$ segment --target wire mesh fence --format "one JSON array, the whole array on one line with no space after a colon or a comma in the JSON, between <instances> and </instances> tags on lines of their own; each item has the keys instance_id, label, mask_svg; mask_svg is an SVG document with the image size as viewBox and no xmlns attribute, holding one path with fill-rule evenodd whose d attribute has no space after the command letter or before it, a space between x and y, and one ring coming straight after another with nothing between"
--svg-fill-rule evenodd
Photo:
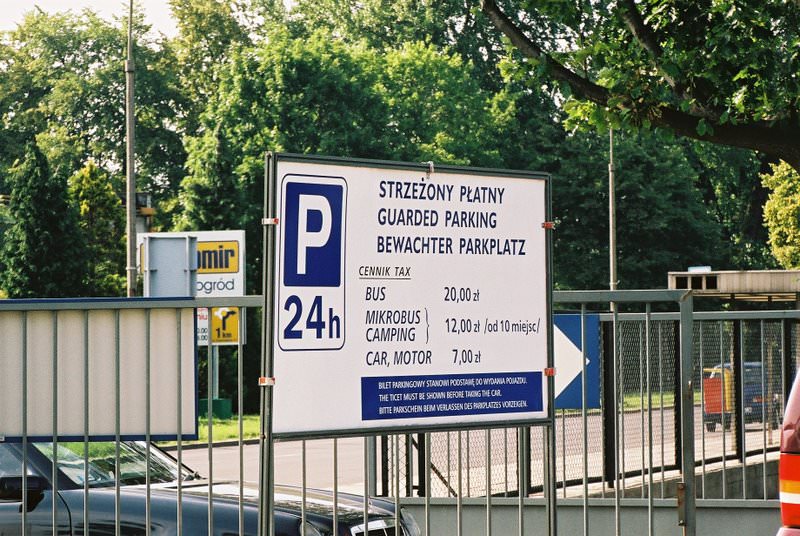
<instances>
[{"instance_id":1,"label":"wire mesh fence","mask_svg":"<svg viewBox=\"0 0 800 536\"><path fill-rule=\"evenodd\" d=\"M675 314L628 313L617 316L616 345L607 339L614 337L613 314L601 314L606 345L601 356L605 373L601 380L601 408L587 409L585 426L580 410L566 409L555 412L556 474L559 498L613 497L615 489L614 463L615 453L622 498L673 498L681 481L681 451L679 373L679 322ZM760 499L777 497L776 460L781 436L777 430L797 361L800 330L795 319L735 318L725 313L705 314L693 326L693 385L694 443L698 499ZM430 433L432 481L428 493L433 497L515 496L520 492L519 428ZM545 429L533 428L522 431L528 453L525 497L541 496L545 478ZM402 450L399 470L408 496L419 495L421 464L408 463L407 457L416 458L417 440L401 442L412 450ZM617 425L618 444L613 443L613 422ZM395 473L392 458L387 473ZM616 347L616 361L608 351Z\"/></svg>"}]
</instances>

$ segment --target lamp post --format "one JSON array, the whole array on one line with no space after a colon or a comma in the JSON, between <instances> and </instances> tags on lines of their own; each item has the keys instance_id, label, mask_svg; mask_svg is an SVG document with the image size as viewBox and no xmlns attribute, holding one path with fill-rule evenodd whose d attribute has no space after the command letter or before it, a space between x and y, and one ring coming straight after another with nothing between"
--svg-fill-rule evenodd
<instances>
[{"instance_id":1,"label":"lamp post","mask_svg":"<svg viewBox=\"0 0 800 536\"><path fill-rule=\"evenodd\" d=\"M612 291L616 290L618 281L617 272L616 232L615 182L614 151L614 132L612 127L609 132L609 162L608 166L609 180L609 289Z\"/></svg>"},{"instance_id":2,"label":"lamp post","mask_svg":"<svg viewBox=\"0 0 800 536\"><path fill-rule=\"evenodd\" d=\"M127 297L136 297L136 189L134 151L134 128L135 124L134 111L134 74L132 21L133 15L133 0L130 0L129 5L127 48L127 58L125 62L126 86L126 176L127 198L126 202L127 222Z\"/></svg>"}]
</instances>

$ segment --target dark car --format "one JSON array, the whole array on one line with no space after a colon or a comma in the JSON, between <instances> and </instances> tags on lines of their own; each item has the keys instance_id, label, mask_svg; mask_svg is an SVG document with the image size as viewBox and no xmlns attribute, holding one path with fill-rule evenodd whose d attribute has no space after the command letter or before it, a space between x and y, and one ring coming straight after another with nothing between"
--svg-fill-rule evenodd
<instances>
[{"instance_id":1,"label":"dark car","mask_svg":"<svg viewBox=\"0 0 800 536\"><path fill-rule=\"evenodd\" d=\"M735 417L734 379L730 364L726 364L722 367L718 366L704 369L703 388L703 420L708 431L713 432L718 425L723 425L726 430L730 429ZM760 422L765 421L774 429L778 428L781 411L780 396L778 392L769 392L769 378L763 378L762 362L744 362L742 366L743 372L742 396L743 418L745 423ZM765 405L764 401L771 401Z\"/></svg>"},{"instance_id":2,"label":"dark car","mask_svg":"<svg viewBox=\"0 0 800 536\"><path fill-rule=\"evenodd\" d=\"M115 472L117 456L115 443L90 443L89 464L84 463L84 443L58 443L56 522L59 534L84 534L85 482L88 482L88 515L89 533L98 535L115 534L117 510ZM184 466L180 467L170 455L153 446L149 458L150 477L151 533L155 535L177 534L178 516L178 480L182 488L181 518L183 534L199 535L208 534L208 504L209 482ZM420 532L415 520L401 509L399 531L395 525L395 507L393 502L373 498L369 500L368 525L364 531L364 504L362 496L339 494L336 510L338 524L334 531L334 508L332 492L305 490L305 535L310 536L419 536ZM120 496L118 518L122 535L145 534L146 519L148 451L144 442L124 442L120 444L119 461ZM52 475L54 451L52 443L33 443L28 445L27 468L27 535L53 535ZM17 443L0 443L0 535L22 534L22 445ZM230 482L215 482L211 488L214 535L239 535L239 484ZM302 534L302 489L275 486L275 534L281 536L298 536ZM243 509L244 534L257 535L258 515L258 489L246 486Z\"/></svg>"}]
</instances>

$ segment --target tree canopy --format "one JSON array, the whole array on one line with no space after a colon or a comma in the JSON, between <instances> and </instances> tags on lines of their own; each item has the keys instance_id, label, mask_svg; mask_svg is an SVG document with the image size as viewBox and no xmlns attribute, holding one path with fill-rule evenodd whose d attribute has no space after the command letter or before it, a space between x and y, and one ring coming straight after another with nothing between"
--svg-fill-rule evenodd
<instances>
[{"instance_id":1,"label":"tree canopy","mask_svg":"<svg viewBox=\"0 0 800 536\"><path fill-rule=\"evenodd\" d=\"M16 162L10 170L9 181L11 188L9 207L12 223L4 235L0 253L0 284L10 298L79 296L83 294L86 261L82 253L83 238L78 225L74 206L69 203L66 182L55 177L51 172L46 158L35 143L31 142L25 148L24 157Z\"/></svg>"},{"instance_id":2,"label":"tree canopy","mask_svg":"<svg viewBox=\"0 0 800 536\"><path fill-rule=\"evenodd\" d=\"M481 0L481 9L518 50L522 75L535 78L544 75L569 96L568 111L597 123L627 124L637 127L659 127L690 138L763 152L800 170L800 88L798 48L800 44L800 4L796 2L765 2L758 0L621 0L617 2L576 2L565 0L534 2L526 0Z\"/></svg>"},{"instance_id":3,"label":"tree canopy","mask_svg":"<svg viewBox=\"0 0 800 536\"><path fill-rule=\"evenodd\" d=\"M156 230L248 229L250 290L257 293L264 152L268 150L545 171L554 174L556 281L562 289L607 285L606 127L629 126L631 132L618 138L620 286L662 286L665 271L700 261L724 268L773 267L761 210L768 192L757 174L770 170L751 148L792 163L782 145L797 144L796 129L796 6L726 1L693 3L659 0L613 4L572 2L484 1L480 10L475 1L298 0L287 14L281 1L245 0L233 4L209 0L169 0L178 30L174 38L153 35L136 12L137 190L152 194L157 209ZM25 142L35 139L53 177L71 185L70 205L80 211L84 253L93 268L82 281L91 294L115 294L122 253L118 204L124 172L124 23L105 21L91 12L51 14L33 11L15 31L0 33L0 194L10 193L13 162L24 160ZM738 134L757 128L773 132L757 147ZM0 233L9 232L17 218L9 206L0 213ZM706 141L668 138L665 130Z\"/></svg>"}]
</instances>

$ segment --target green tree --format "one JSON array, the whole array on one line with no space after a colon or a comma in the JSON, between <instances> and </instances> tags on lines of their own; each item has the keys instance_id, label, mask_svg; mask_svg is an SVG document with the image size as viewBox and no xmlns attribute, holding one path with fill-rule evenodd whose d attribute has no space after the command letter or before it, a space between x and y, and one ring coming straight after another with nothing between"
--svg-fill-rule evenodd
<instances>
[{"instance_id":1,"label":"green tree","mask_svg":"<svg viewBox=\"0 0 800 536\"><path fill-rule=\"evenodd\" d=\"M91 161L69 179L69 193L78 210L79 226L86 242L85 258L88 264L87 278L85 283L86 293L92 296L124 296L126 286L125 273L126 254L125 245L125 213L120 198L115 192L108 174Z\"/></svg>"},{"instance_id":2,"label":"green tree","mask_svg":"<svg viewBox=\"0 0 800 536\"><path fill-rule=\"evenodd\" d=\"M721 240L721 227L707 210L693 181L696 175L678 144L666 144L659 137L648 134L617 136L615 143L619 288L664 288L667 272L699 264L718 265L724 259ZM553 209L557 222L554 247L554 270L559 288L608 288L608 223L607 138L594 133L578 131L566 139L561 164L553 179Z\"/></svg>"},{"instance_id":3,"label":"green tree","mask_svg":"<svg viewBox=\"0 0 800 536\"><path fill-rule=\"evenodd\" d=\"M126 37L123 24L112 25L87 9L82 14L30 12L16 30L0 33L0 142L0 174L22 155L23 140L34 137L50 163L52 174L65 181L90 159L107 169L125 170L124 66ZM137 44L135 48L137 121L136 130L137 178L139 189L153 193L156 201L174 195L183 174L184 149L176 124L186 102L172 67L176 61L168 48L162 47L148 33L141 14L136 12L134 22Z\"/></svg>"},{"instance_id":4,"label":"green tree","mask_svg":"<svg viewBox=\"0 0 800 536\"><path fill-rule=\"evenodd\" d=\"M787 269L800 269L800 174L786 163L772 165L772 172L761 175L766 187L772 190L764 209L764 216L769 232L769 243L772 253L781 265Z\"/></svg>"},{"instance_id":5,"label":"green tree","mask_svg":"<svg viewBox=\"0 0 800 536\"><path fill-rule=\"evenodd\" d=\"M759 0L668 0L581 2L559 0L544 2L480 0L483 11L516 48L522 76L533 78L544 76L556 84L571 99L566 106L571 113L599 124L660 127L689 138L760 151L800 169L800 80L797 76L798 67L797 44L800 39L800 5L796 2L763 2Z\"/></svg>"},{"instance_id":6,"label":"green tree","mask_svg":"<svg viewBox=\"0 0 800 536\"><path fill-rule=\"evenodd\" d=\"M493 120L490 114L491 94L481 88L471 64L465 62L458 56L419 42L413 42L396 49L386 50L377 60L377 89L388 111L387 133L391 158L406 161L426 161L468 165L501 166L500 157L493 139Z\"/></svg>"},{"instance_id":7,"label":"green tree","mask_svg":"<svg viewBox=\"0 0 800 536\"><path fill-rule=\"evenodd\" d=\"M755 152L686 139L682 144L686 155L697 176L696 184L708 209L721 226L723 247L727 249L728 269L764 269L774 267L775 263L767 243L768 236L763 217L763 208L767 198L767 189L761 184L760 173L763 163Z\"/></svg>"},{"instance_id":8,"label":"green tree","mask_svg":"<svg viewBox=\"0 0 800 536\"><path fill-rule=\"evenodd\" d=\"M174 51L176 62L175 67L184 93L188 98L186 113L182 118L185 131L190 134L195 134L199 126L199 118L206 105L218 88L218 70L228 62L234 47L244 47L250 44L250 39L246 30L236 18L235 4L216 0L170 0L171 12L178 30L177 36L168 44Z\"/></svg>"},{"instance_id":9,"label":"green tree","mask_svg":"<svg viewBox=\"0 0 800 536\"><path fill-rule=\"evenodd\" d=\"M83 285L86 269L82 237L74 208L69 202L66 183L51 174L47 160L35 143L31 142L25 148L24 158L10 169L9 178L11 189L9 208L12 219L11 227L6 231L0 254L0 285L10 298L79 296L83 294Z\"/></svg>"}]
</instances>

